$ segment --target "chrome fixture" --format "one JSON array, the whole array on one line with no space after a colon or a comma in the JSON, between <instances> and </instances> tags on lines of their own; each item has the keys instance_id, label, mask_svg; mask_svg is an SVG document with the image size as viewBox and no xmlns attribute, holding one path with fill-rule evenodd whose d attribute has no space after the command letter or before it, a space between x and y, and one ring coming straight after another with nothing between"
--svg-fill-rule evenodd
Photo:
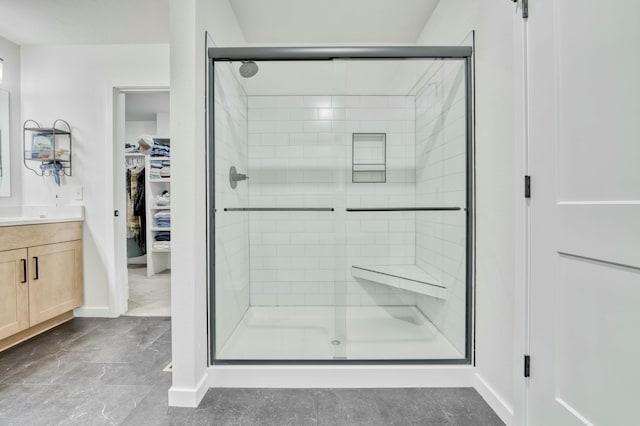
<instances>
[{"instance_id":1,"label":"chrome fixture","mask_svg":"<svg viewBox=\"0 0 640 426\"><path fill-rule=\"evenodd\" d=\"M249 177L245 175L247 174L242 174L238 173L235 167L236 166L231 166L230 170L229 171L229 180L231 188L234 189L237 187L237 182L247 180L248 178Z\"/></svg>"},{"instance_id":2,"label":"chrome fixture","mask_svg":"<svg viewBox=\"0 0 640 426\"><path fill-rule=\"evenodd\" d=\"M240 75L244 78L250 78L257 74L257 73L259 69L257 65L254 61L243 61L242 64L239 69Z\"/></svg>"}]
</instances>

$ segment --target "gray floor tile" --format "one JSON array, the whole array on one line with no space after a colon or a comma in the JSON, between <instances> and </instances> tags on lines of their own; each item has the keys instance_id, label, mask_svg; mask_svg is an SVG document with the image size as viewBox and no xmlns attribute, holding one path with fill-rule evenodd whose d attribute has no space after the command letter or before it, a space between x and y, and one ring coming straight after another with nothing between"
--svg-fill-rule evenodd
<instances>
[{"instance_id":1,"label":"gray floor tile","mask_svg":"<svg viewBox=\"0 0 640 426\"><path fill-rule=\"evenodd\" d=\"M313 425L317 425L317 412L316 391L309 389L210 389L199 406L188 419L190 425Z\"/></svg>"},{"instance_id":2,"label":"gray floor tile","mask_svg":"<svg viewBox=\"0 0 640 426\"><path fill-rule=\"evenodd\" d=\"M423 389L424 393L431 396L437 403L441 407L447 418L453 424L463 426L467 425L472 426L496 426L504 424L495 413L475 390L471 388L435 388L431 389Z\"/></svg>"},{"instance_id":3,"label":"gray floor tile","mask_svg":"<svg viewBox=\"0 0 640 426\"><path fill-rule=\"evenodd\" d=\"M419 389L332 389L319 391L319 411L318 416L320 425L435 425L448 424L445 414L435 401L420 394Z\"/></svg>"},{"instance_id":4,"label":"gray floor tile","mask_svg":"<svg viewBox=\"0 0 640 426\"><path fill-rule=\"evenodd\" d=\"M125 425L130 426L211 425L455 425L493 426L503 424L476 391L470 388L460 389L210 389L197 409L168 407L167 393L171 383L171 374L161 371L170 362L171 342L170 321L166 318L121 317L117 319L77 319L0 354L0 424L13 426L70 424L75 425Z\"/></svg>"}]
</instances>

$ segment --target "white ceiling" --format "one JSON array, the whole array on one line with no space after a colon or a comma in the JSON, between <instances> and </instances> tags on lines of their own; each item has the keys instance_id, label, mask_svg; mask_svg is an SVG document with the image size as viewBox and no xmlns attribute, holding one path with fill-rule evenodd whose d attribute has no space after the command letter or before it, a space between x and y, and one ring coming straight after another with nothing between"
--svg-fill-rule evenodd
<instances>
[{"instance_id":1,"label":"white ceiling","mask_svg":"<svg viewBox=\"0 0 640 426\"><path fill-rule=\"evenodd\" d=\"M414 43L440 0L229 0L248 43L410 43Z\"/></svg>"},{"instance_id":2,"label":"white ceiling","mask_svg":"<svg viewBox=\"0 0 640 426\"><path fill-rule=\"evenodd\" d=\"M439 0L229 0L248 43L278 43L283 44L326 43L413 44L429 19ZM169 0L0 0L0 35L20 45L93 44L149 43L169 43Z\"/></svg>"},{"instance_id":3,"label":"white ceiling","mask_svg":"<svg viewBox=\"0 0 640 426\"><path fill-rule=\"evenodd\" d=\"M169 24L169 0L0 0L0 35L20 45L89 44L151 43L170 43Z\"/></svg>"}]
</instances>

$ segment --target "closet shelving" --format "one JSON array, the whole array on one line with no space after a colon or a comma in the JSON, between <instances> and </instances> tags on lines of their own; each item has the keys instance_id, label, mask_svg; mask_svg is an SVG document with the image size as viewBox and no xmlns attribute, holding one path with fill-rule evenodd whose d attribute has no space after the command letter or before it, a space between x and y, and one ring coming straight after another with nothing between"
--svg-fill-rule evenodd
<instances>
[{"instance_id":1,"label":"closet shelving","mask_svg":"<svg viewBox=\"0 0 640 426\"><path fill-rule=\"evenodd\" d=\"M146 156L146 179L147 233L147 276L152 276L166 269L170 268L170 248L154 248L155 238L159 232L170 232L172 227L161 227L157 226L157 219L153 216L160 211L171 211L171 205L156 205L156 197L160 195L165 191L170 191L170 187L171 177L152 178L151 175L152 166L165 162L170 163L170 157L156 157Z\"/></svg>"}]
</instances>

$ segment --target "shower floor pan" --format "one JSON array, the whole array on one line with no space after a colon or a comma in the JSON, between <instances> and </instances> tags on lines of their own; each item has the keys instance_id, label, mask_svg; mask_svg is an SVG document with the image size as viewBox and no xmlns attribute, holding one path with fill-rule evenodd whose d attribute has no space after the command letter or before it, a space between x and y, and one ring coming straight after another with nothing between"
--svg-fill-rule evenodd
<instances>
[{"instance_id":1,"label":"shower floor pan","mask_svg":"<svg viewBox=\"0 0 640 426\"><path fill-rule=\"evenodd\" d=\"M248 310L222 349L218 351L217 360L331 360L336 359L359 360L460 359L464 357L425 315L414 306L354 306L335 308L330 306L276 307L252 306Z\"/></svg>"}]
</instances>

